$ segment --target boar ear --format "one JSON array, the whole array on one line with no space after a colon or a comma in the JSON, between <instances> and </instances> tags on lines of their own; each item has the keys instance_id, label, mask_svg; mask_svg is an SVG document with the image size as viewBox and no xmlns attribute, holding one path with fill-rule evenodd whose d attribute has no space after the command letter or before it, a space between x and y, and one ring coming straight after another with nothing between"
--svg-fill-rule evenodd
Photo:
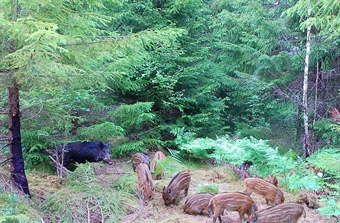
<instances>
[{"instance_id":1,"label":"boar ear","mask_svg":"<svg viewBox=\"0 0 340 223\"><path fill-rule=\"evenodd\" d=\"M165 185L163 188L163 191L165 191Z\"/></svg>"}]
</instances>

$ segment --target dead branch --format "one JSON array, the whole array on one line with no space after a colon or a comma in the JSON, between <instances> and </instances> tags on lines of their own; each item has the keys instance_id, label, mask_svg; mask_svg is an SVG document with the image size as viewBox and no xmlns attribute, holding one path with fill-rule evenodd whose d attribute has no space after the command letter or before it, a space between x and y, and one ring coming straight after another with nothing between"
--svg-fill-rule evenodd
<instances>
[{"instance_id":1,"label":"dead branch","mask_svg":"<svg viewBox=\"0 0 340 223\"><path fill-rule=\"evenodd\" d=\"M57 171L57 175L60 177L66 177L68 173L72 172L66 168L52 157L53 156L49 155L50 159L52 160L56 167Z\"/></svg>"},{"instance_id":2,"label":"dead branch","mask_svg":"<svg viewBox=\"0 0 340 223\"><path fill-rule=\"evenodd\" d=\"M10 162L11 158L7 158L7 159L1 162L0 161L0 166L3 166Z\"/></svg>"}]
</instances>

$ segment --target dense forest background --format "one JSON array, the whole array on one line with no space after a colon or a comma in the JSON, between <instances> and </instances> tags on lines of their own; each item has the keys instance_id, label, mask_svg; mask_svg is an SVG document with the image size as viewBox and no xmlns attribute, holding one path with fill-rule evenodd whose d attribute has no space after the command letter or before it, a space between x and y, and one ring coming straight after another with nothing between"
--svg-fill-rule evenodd
<instances>
[{"instance_id":1,"label":"dense forest background","mask_svg":"<svg viewBox=\"0 0 340 223\"><path fill-rule=\"evenodd\" d=\"M8 110L10 106L8 89L17 86L20 92L21 142L26 171L52 166L45 151L72 141L85 140L110 142L112 158L128 157L135 152L151 152L161 148L173 155L196 160L214 159L216 163L223 159L215 154L221 141L244 142L250 147L261 141L260 148L274 147L279 154L304 159L311 155L310 163L322 169L333 186L333 198L339 199L339 166L335 165L339 160L340 106L340 31L339 2L335 0L213 0L97 0L34 0L30 1L2 0L0 4L0 110L0 164L8 164L10 152L8 145ZM306 43L310 44L309 60L306 61ZM307 81L303 71L307 63L309 69ZM266 160L266 157L255 157L248 158L256 165L256 158ZM308 132L304 128L305 114L308 119ZM241 165L247 159L242 159L234 165ZM311 152L306 156L306 144ZM310 41L306 38L310 31Z\"/></svg>"}]
</instances>

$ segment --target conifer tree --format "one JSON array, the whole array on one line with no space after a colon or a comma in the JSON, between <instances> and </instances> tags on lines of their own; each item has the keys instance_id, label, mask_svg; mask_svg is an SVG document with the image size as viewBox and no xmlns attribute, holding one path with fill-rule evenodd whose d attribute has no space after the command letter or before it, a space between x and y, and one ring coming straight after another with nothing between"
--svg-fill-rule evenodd
<instances>
[{"instance_id":1,"label":"conifer tree","mask_svg":"<svg viewBox=\"0 0 340 223\"><path fill-rule=\"evenodd\" d=\"M48 1L43 0L23 1L13 1L7 0L0 2L0 17L1 57L0 68L1 72L0 81L1 85L10 89L9 96L15 100L16 104L9 103L11 113L8 117L17 117L18 120L15 125L9 125L10 131L14 128L19 134L21 129L19 103L19 91L27 96L39 97L44 105L42 111L35 115L39 118L53 104L58 105L55 110L51 109L46 119L35 122L39 126L29 126L29 129L43 129L49 126L49 131L43 133L49 137L53 134L67 134L72 128L71 122L74 115L67 113L73 109L70 101L66 101L68 95L77 90L84 92L92 92L96 89L109 89L115 81L120 80L127 71L137 63L141 63L147 56L147 47L168 45L184 32L179 29L166 29L144 31L136 34L124 33L124 36L107 28L113 18L106 10L114 2L104 1L68 1L64 0ZM10 134L10 140L15 138L15 150L11 150L11 156L14 167L11 176L19 188L29 195L28 187L23 164L21 139L20 135ZM125 89L133 87L139 87L137 83L122 80L117 86L121 86ZM68 99L72 101L76 99L72 98ZM55 120L55 125L51 124Z\"/></svg>"}]
</instances>

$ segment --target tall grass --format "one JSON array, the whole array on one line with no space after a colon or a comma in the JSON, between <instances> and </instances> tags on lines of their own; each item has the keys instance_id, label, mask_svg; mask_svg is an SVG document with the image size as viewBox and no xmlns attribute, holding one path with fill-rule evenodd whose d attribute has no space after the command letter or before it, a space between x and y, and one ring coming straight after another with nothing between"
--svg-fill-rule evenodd
<instances>
[{"instance_id":1,"label":"tall grass","mask_svg":"<svg viewBox=\"0 0 340 223\"><path fill-rule=\"evenodd\" d=\"M80 222L78 223L87 222L119 222L119 217L123 212L120 204L122 203L122 198L119 192L108 182L100 182L100 179L95 176L92 166L88 162L87 164L79 164L75 171L71 173L68 177L66 186L62 188L56 193L52 195L49 199L45 201L42 207L48 217L50 222Z\"/></svg>"}]
</instances>

